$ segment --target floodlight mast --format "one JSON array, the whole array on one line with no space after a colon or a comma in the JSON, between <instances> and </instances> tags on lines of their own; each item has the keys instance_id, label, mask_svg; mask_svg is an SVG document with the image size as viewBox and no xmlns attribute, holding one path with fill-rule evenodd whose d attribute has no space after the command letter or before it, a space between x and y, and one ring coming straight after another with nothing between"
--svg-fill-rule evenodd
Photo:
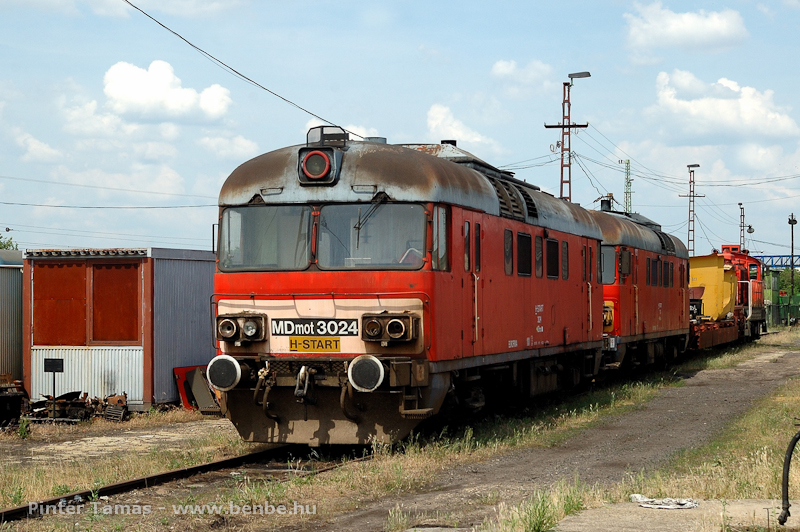
<instances>
[{"instance_id":1,"label":"floodlight mast","mask_svg":"<svg viewBox=\"0 0 800 532\"><path fill-rule=\"evenodd\" d=\"M571 109L570 96L570 89L574 82L574 79L587 78L591 76L589 71L568 74L569 81L563 83L562 120L561 124L551 125L545 124L545 128L560 128L562 131L562 137L560 149L561 155L561 171L560 198L571 202L571 156L570 133L572 128L584 128L588 127L588 123L584 124L570 124Z\"/></svg>"},{"instance_id":2,"label":"floodlight mast","mask_svg":"<svg viewBox=\"0 0 800 532\"><path fill-rule=\"evenodd\" d=\"M679 195L679 197L689 197L689 210L688 229L687 250L690 257L694 257L694 230L695 212L694 201L695 197L704 197L704 195L699 195L695 194L695 186L694 169L699 168L700 164L689 164L687 167L689 171L689 195Z\"/></svg>"}]
</instances>

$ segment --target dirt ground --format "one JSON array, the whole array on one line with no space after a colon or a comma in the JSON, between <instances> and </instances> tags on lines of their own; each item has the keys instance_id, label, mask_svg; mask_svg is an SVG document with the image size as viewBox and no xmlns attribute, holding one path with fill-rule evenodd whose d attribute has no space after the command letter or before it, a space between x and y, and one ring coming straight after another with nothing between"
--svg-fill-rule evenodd
<instances>
[{"instance_id":1,"label":"dirt ground","mask_svg":"<svg viewBox=\"0 0 800 532\"><path fill-rule=\"evenodd\" d=\"M0 438L0 465L18 463L67 461L79 458L83 459L114 454L123 449L135 449L144 453L154 448L166 450L181 450L186 442L211 432L227 432L232 435L236 434L235 429L227 419L214 418L180 423L169 423L159 426L141 426L132 428L126 423L103 422L89 426L77 426L71 427L34 424L31 428L33 435L29 441L11 437Z\"/></svg>"},{"instance_id":2,"label":"dirt ground","mask_svg":"<svg viewBox=\"0 0 800 532\"><path fill-rule=\"evenodd\" d=\"M584 483L619 483L627 472L654 468L664 463L679 450L702 445L750 408L754 402L800 373L800 352L775 351L766 353L735 368L700 372L686 379L684 386L667 388L641 409L611 418L598 426L584 430L558 447L517 450L486 462L462 466L443 473L435 484L424 492L398 496L364 505L357 511L328 520L306 523L302 530L383 530L390 511L398 507L412 515L428 516L445 515L460 528L470 529L496 516L495 506L480 502L495 497L510 504L518 503L538 489L546 488L562 479L572 480L577 474ZM704 530L712 518L717 530L722 523L718 507L722 503L703 501L700 510L644 510L632 504L613 505L616 509L589 510L564 520L557 528L563 532L582 530L658 530L665 531ZM767 528L766 501L742 501L736 512L729 506L730 523L755 523ZM443 523L423 516L416 525L420 528ZM770 525L775 526L774 513ZM794 430L787 427L787 435ZM284 530L300 530L296 527Z\"/></svg>"}]
</instances>

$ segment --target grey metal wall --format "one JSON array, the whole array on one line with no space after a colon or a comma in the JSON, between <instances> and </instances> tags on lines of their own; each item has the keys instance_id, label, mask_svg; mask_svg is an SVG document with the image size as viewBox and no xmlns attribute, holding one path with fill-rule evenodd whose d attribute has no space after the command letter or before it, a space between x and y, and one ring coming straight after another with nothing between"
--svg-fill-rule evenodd
<instances>
[{"instance_id":1,"label":"grey metal wall","mask_svg":"<svg viewBox=\"0 0 800 532\"><path fill-rule=\"evenodd\" d=\"M153 249L150 253L154 260L153 273L153 349L154 399L156 403L175 401L179 398L173 375L173 368L178 367L207 364L216 353L212 337L210 299L213 292L213 279L215 267L215 257L213 253L200 251Z\"/></svg>"},{"instance_id":2,"label":"grey metal wall","mask_svg":"<svg viewBox=\"0 0 800 532\"><path fill-rule=\"evenodd\" d=\"M0 265L0 374L11 374L13 379L22 379L23 368L22 335L22 266Z\"/></svg>"},{"instance_id":3,"label":"grey metal wall","mask_svg":"<svg viewBox=\"0 0 800 532\"><path fill-rule=\"evenodd\" d=\"M74 347L48 346L32 346L31 351L31 385L30 396L32 400L40 400L40 394L52 394L52 373L44 374L44 358L58 358L64 360L64 373L56 374L56 395L74 391L84 391L91 397L103 398L109 395L127 393L129 407L134 408L143 404L143 365L144 361L143 348L139 346L78 346Z\"/></svg>"}]
</instances>

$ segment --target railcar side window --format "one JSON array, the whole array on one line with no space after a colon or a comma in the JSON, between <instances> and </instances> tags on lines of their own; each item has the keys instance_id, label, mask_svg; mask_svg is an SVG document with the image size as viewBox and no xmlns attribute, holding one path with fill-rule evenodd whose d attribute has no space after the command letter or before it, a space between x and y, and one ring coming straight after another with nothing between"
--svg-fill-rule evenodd
<instances>
[{"instance_id":1,"label":"railcar side window","mask_svg":"<svg viewBox=\"0 0 800 532\"><path fill-rule=\"evenodd\" d=\"M509 229L504 229L504 266L506 275L513 275L513 232Z\"/></svg>"},{"instance_id":2,"label":"railcar side window","mask_svg":"<svg viewBox=\"0 0 800 532\"><path fill-rule=\"evenodd\" d=\"M670 261L669 266L669 287L671 288L673 287L674 277L674 263Z\"/></svg>"},{"instance_id":3,"label":"railcar side window","mask_svg":"<svg viewBox=\"0 0 800 532\"><path fill-rule=\"evenodd\" d=\"M558 240L552 239L548 239L546 243L546 253L547 275L548 278L559 278L559 244Z\"/></svg>"},{"instance_id":4,"label":"railcar side window","mask_svg":"<svg viewBox=\"0 0 800 532\"><path fill-rule=\"evenodd\" d=\"M475 271L480 273L481 267L481 245L480 241L481 237L481 226L478 222L475 225Z\"/></svg>"},{"instance_id":5,"label":"railcar side window","mask_svg":"<svg viewBox=\"0 0 800 532\"><path fill-rule=\"evenodd\" d=\"M630 275L632 271L631 264L631 252L628 250L621 250L619 257L619 272L622 276L626 276Z\"/></svg>"},{"instance_id":6,"label":"railcar side window","mask_svg":"<svg viewBox=\"0 0 800 532\"><path fill-rule=\"evenodd\" d=\"M229 208L224 211L221 223L218 255L220 269L224 271L249 270L303 270L310 264L311 208L307 206L255 206Z\"/></svg>"},{"instance_id":7,"label":"railcar side window","mask_svg":"<svg viewBox=\"0 0 800 532\"><path fill-rule=\"evenodd\" d=\"M568 241L562 241L562 279L567 280L569 276L569 264Z\"/></svg>"},{"instance_id":8,"label":"railcar side window","mask_svg":"<svg viewBox=\"0 0 800 532\"><path fill-rule=\"evenodd\" d=\"M617 254L614 246L604 245L601 248L601 254L602 274L601 278L603 284L614 284L616 278Z\"/></svg>"},{"instance_id":9,"label":"railcar side window","mask_svg":"<svg viewBox=\"0 0 800 532\"><path fill-rule=\"evenodd\" d=\"M592 275L593 265L593 254L592 256L593 249L590 245L588 251L588 276L589 282L592 282L592 278L593 274Z\"/></svg>"},{"instance_id":10,"label":"railcar side window","mask_svg":"<svg viewBox=\"0 0 800 532\"><path fill-rule=\"evenodd\" d=\"M444 271L449 270L449 260L447 246L447 208L443 206L437 206L434 208L433 231L432 266L434 270Z\"/></svg>"},{"instance_id":11,"label":"railcar side window","mask_svg":"<svg viewBox=\"0 0 800 532\"><path fill-rule=\"evenodd\" d=\"M754 264L750 264L749 267L749 276L750 280L757 280L758 276L758 265Z\"/></svg>"},{"instance_id":12,"label":"railcar side window","mask_svg":"<svg viewBox=\"0 0 800 532\"><path fill-rule=\"evenodd\" d=\"M531 276L531 260L532 256L531 251L531 235L523 233L517 233L517 245L518 267L518 275L523 276Z\"/></svg>"},{"instance_id":13,"label":"railcar side window","mask_svg":"<svg viewBox=\"0 0 800 532\"><path fill-rule=\"evenodd\" d=\"M600 281L600 274L602 266L601 265L601 261L600 244L599 242L597 243L596 262L597 280Z\"/></svg>"},{"instance_id":14,"label":"railcar side window","mask_svg":"<svg viewBox=\"0 0 800 532\"><path fill-rule=\"evenodd\" d=\"M650 285L651 271L651 259L647 257L646 262L646 276L645 274L646 285L648 286Z\"/></svg>"},{"instance_id":15,"label":"railcar side window","mask_svg":"<svg viewBox=\"0 0 800 532\"><path fill-rule=\"evenodd\" d=\"M582 281L586 281L587 280L586 261L586 245L583 245L581 253L582 265Z\"/></svg>"},{"instance_id":16,"label":"railcar side window","mask_svg":"<svg viewBox=\"0 0 800 532\"><path fill-rule=\"evenodd\" d=\"M470 271L470 222L465 220L464 227L464 265L465 271Z\"/></svg>"},{"instance_id":17,"label":"railcar side window","mask_svg":"<svg viewBox=\"0 0 800 532\"><path fill-rule=\"evenodd\" d=\"M652 261L651 278L651 286L658 286L660 277L659 272L660 260L656 259Z\"/></svg>"},{"instance_id":18,"label":"railcar side window","mask_svg":"<svg viewBox=\"0 0 800 532\"><path fill-rule=\"evenodd\" d=\"M543 238L540 236L535 236L535 274L537 278L542 278L543 274Z\"/></svg>"},{"instance_id":19,"label":"railcar side window","mask_svg":"<svg viewBox=\"0 0 800 532\"><path fill-rule=\"evenodd\" d=\"M662 286L667 287L669 287L669 262L663 262L663 281Z\"/></svg>"}]
</instances>

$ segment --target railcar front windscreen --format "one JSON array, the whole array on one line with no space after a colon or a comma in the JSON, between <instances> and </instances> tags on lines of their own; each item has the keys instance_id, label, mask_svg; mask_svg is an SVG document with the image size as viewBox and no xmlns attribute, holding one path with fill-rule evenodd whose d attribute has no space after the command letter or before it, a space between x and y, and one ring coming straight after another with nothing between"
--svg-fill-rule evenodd
<instances>
[{"instance_id":1,"label":"railcar front windscreen","mask_svg":"<svg viewBox=\"0 0 800 532\"><path fill-rule=\"evenodd\" d=\"M259 206L229 208L225 210L222 217L219 247L219 267L223 271L262 270L289 271L306 269L310 263L311 224L312 212L309 206Z\"/></svg>"},{"instance_id":2,"label":"railcar front windscreen","mask_svg":"<svg viewBox=\"0 0 800 532\"><path fill-rule=\"evenodd\" d=\"M423 205L413 204L340 204L323 206L320 211L317 252L318 266L326 270L372 269L399 269L416 270L422 267L425 254L426 217Z\"/></svg>"}]
</instances>

